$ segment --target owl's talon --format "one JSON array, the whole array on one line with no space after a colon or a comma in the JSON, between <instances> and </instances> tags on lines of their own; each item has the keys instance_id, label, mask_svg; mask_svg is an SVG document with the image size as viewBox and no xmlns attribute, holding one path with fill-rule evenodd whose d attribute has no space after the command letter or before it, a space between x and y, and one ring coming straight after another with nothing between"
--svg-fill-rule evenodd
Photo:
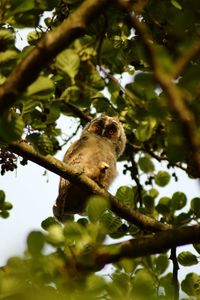
<instances>
[{"instance_id":1,"label":"owl's talon","mask_svg":"<svg viewBox=\"0 0 200 300\"><path fill-rule=\"evenodd\" d=\"M104 171L108 169L109 167L109 165L105 162L100 162L100 166L99 164L100 169Z\"/></svg>"}]
</instances>

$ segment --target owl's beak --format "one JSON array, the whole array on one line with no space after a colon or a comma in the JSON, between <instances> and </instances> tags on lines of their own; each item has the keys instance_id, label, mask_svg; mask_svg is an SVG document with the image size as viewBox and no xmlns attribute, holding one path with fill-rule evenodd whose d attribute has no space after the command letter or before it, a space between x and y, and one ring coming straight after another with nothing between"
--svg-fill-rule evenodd
<instances>
[{"instance_id":1,"label":"owl's beak","mask_svg":"<svg viewBox=\"0 0 200 300\"><path fill-rule=\"evenodd\" d=\"M105 130L105 126L102 130L102 136L104 136Z\"/></svg>"}]
</instances>

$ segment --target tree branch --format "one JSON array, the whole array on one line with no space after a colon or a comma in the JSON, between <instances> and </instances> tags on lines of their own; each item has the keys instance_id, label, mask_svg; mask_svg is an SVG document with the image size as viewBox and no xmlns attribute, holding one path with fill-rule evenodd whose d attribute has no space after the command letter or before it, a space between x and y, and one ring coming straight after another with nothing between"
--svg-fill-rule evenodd
<instances>
[{"instance_id":1,"label":"tree branch","mask_svg":"<svg viewBox=\"0 0 200 300\"><path fill-rule=\"evenodd\" d=\"M34 150L32 146L23 141L19 142L14 142L9 145L9 150L37 164L70 181L93 194L98 194L109 200L110 205L113 212L119 216L141 228L149 230L154 232L162 230L168 230L172 225L164 224L154 219L144 215L135 210L128 207L124 206L122 202L103 189L99 187L96 183L85 175L80 169L72 167L56 159L52 155L43 156L38 153Z\"/></svg>"},{"instance_id":2,"label":"tree branch","mask_svg":"<svg viewBox=\"0 0 200 300\"><path fill-rule=\"evenodd\" d=\"M4 84L0 88L0 112L2 113L6 110L12 105L13 105L17 98L37 77L39 73L48 61L55 57L58 53L65 49L72 41L84 34L88 25L101 11L110 2L107 0L85 0L78 8L76 11L69 15L69 17L55 29L53 31L46 33L36 45L34 49L20 62L8 77Z\"/></svg>"},{"instance_id":3,"label":"tree branch","mask_svg":"<svg viewBox=\"0 0 200 300\"><path fill-rule=\"evenodd\" d=\"M179 229L172 229L154 234L153 237L134 239L112 245L107 245L100 248L94 253L95 259L94 265L97 265L99 269L103 268L107 264L116 262L123 258L135 258L153 254L161 253L178 246L200 242L200 225L194 225L196 226L183 227Z\"/></svg>"},{"instance_id":4,"label":"tree branch","mask_svg":"<svg viewBox=\"0 0 200 300\"><path fill-rule=\"evenodd\" d=\"M157 52L156 44L154 40L144 22L138 20L136 16L132 12L132 8L131 4L129 0L117 0L118 3L121 8L126 11L128 18L128 22L133 26L140 36L143 42L149 61L151 67L154 73L154 77L160 85L162 89L165 93L167 97L166 99L169 107L172 112L176 115L180 122L182 126L185 137L188 147L193 154L192 158L195 166L196 165L198 175L200 178L200 136L199 136L194 116L186 104L179 89L173 82L173 76L166 73L161 64L159 59L159 55Z\"/></svg>"},{"instance_id":5,"label":"tree branch","mask_svg":"<svg viewBox=\"0 0 200 300\"><path fill-rule=\"evenodd\" d=\"M172 260L173 266L173 276L172 281L174 289L174 300L178 300L179 298L179 289L178 272L179 268L176 252L176 247L172 247L171 249L171 253L170 258Z\"/></svg>"},{"instance_id":6,"label":"tree branch","mask_svg":"<svg viewBox=\"0 0 200 300\"><path fill-rule=\"evenodd\" d=\"M175 63L174 68L174 70L172 74L172 77L175 79L182 74L182 73L187 66L191 61L193 59L199 54L200 50L200 40L199 40L194 43L193 44L185 54L178 59L177 60Z\"/></svg>"}]
</instances>

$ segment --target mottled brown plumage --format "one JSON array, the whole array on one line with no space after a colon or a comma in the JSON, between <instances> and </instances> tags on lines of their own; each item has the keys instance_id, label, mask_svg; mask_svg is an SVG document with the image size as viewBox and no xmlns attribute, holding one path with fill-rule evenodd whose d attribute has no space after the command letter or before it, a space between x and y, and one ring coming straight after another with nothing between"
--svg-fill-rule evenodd
<instances>
[{"instance_id":1,"label":"mottled brown plumage","mask_svg":"<svg viewBox=\"0 0 200 300\"><path fill-rule=\"evenodd\" d=\"M72 144L67 151L64 157L64 162L75 167L81 168L86 175L93 180L100 186L105 189L109 187L116 175L116 160L124 151L126 140L125 134L122 126L118 119L107 116L101 116L91 121L84 129L79 140ZM65 179L61 177L59 188L59 194L54 205L53 210L54 215L59 221L63 222L70 215L83 212L89 194L81 189L77 186Z\"/></svg>"}]
</instances>

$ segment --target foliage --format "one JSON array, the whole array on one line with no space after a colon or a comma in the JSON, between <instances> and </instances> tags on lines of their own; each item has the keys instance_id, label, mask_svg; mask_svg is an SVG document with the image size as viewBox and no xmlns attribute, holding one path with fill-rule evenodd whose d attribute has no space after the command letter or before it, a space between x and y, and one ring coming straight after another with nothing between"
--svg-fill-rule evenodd
<instances>
[{"instance_id":1,"label":"foliage","mask_svg":"<svg viewBox=\"0 0 200 300\"><path fill-rule=\"evenodd\" d=\"M41 155L55 154L62 146L60 142L61 130L56 126L60 115L77 118L81 126L92 117L100 113L119 117L124 126L128 140L126 150L121 159L124 163L124 174L130 175L133 181L132 186L122 185L115 194L120 203L145 215L177 228L192 224L198 224L200 217L200 198L188 199L182 191L174 191L173 196L159 197L159 188L164 189L173 180L178 180L176 173L178 167L191 178L199 178L200 170L197 159L200 148L197 139L200 127L200 113L199 88L200 66L199 54L200 2L196 0L141 0L129 2L131 7L140 23L146 26L140 31L136 21L134 26L123 7L114 2L93 20L86 28L84 34L74 38L68 47L48 61L34 82L19 91L15 104L0 116L0 144L2 149L0 153L1 175L8 171L13 171L17 166L17 157L9 151L9 144L24 138ZM7 263L0 271L0 299L42 299L46 297L50 299L150 299L176 299L172 282L175 273L169 265L170 253L166 251L160 254L132 257L125 256L109 262L113 265L108 278L96 272L102 270L101 255L118 254L119 248L112 246L104 253L108 238L116 239L128 237L133 239L154 235L112 212L112 208L106 200L97 195L89 200L85 217L81 217L76 221L69 221L62 226L51 217L41 223L44 230L31 232L27 239L27 249L24 256L10 258ZM71 0L32 1L2 0L0 4L0 84L5 83L15 66L23 61L47 32L51 32L73 13L83 1ZM200 274L188 273L180 284L182 291L187 294L184 299L200 299ZM199 263L200 244L194 242L194 252L186 251L179 253L176 261L183 266L190 266ZM15 44L22 28L33 28L27 39L28 44L20 51ZM4 192L0 190L0 217L7 218L12 205L6 201ZM182 102L175 106L177 95L182 97ZM161 161L167 161L167 170L162 167ZM49 17L42 16L47 11L51 12ZM124 77L126 83L122 86L121 81ZM192 117L188 122L188 111ZM20 163L26 164L25 157ZM189 123L196 125L191 129Z\"/></svg>"}]
</instances>

